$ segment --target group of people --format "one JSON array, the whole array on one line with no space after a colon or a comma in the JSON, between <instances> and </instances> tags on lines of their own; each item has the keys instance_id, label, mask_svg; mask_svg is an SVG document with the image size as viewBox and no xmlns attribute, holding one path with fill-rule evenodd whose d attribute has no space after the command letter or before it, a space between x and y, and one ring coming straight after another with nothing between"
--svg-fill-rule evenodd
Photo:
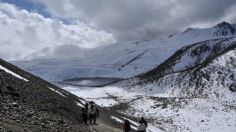
<instances>
[{"instance_id":1,"label":"group of people","mask_svg":"<svg viewBox=\"0 0 236 132\"><path fill-rule=\"evenodd\" d=\"M99 109L96 107L95 109L95 102L91 101L87 102L86 102L83 109L82 110L82 115L83 121L85 125L88 125L87 121L88 123L88 119L91 126L93 124L96 125L96 120L99 115Z\"/></svg>"},{"instance_id":2,"label":"group of people","mask_svg":"<svg viewBox=\"0 0 236 132\"><path fill-rule=\"evenodd\" d=\"M142 116L141 119L139 122L140 123L138 127L137 128L137 132L146 132L147 124L147 122ZM130 132L131 131L131 127L130 122L129 120L125 120L124 123L124 127L123 125L124 132Z\"/></svg>"},{"instance_id":3,"label":"group of people","mask_svg":"<svg viewBox=\"0 0 236 132\"><path fill-rule=\"evenodd\" d=\"M93 124L96 125L96 119L98 118L99 114L99 109L96 107L95 109L95 102L91 101L87 102L86 102L83 109L82 108L82 113L83 121L85 125L88 125L88 119L91 126ZM146 132L147 124L147 122L142 116L139 122L140 123L137 127L137 132ZM124 132L130 132L131 130L131 128L130 121L126 119L123 126Z\"/></svg>"}]
</instances>

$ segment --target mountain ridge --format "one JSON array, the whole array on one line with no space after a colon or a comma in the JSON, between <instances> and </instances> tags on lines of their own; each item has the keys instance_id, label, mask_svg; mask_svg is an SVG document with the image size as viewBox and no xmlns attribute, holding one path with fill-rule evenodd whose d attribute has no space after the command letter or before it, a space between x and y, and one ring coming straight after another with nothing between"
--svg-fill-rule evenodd
<instances>
[{"instance_id":1,"label":"mountain ridge","mask_svg":"<svg viewBox=\"0 0 236 132\"><path fill-rule=\"evenodd\" d=\"M200 29L193 29L193 31L186 33L180 33L172 37L161 40L148 40L133 42L127 42L115 44L101 48L102 49L88 51L88 53L82 57L78 58L74 58L60 59L61 58L46 60L41 60L18 62L11 62L16 65L22 68L51 82L60 82L67 79L77 78L84 77L101 77L122 78L124 79L136 76L142 73L147 72L152 69L164 62L168 58L172 55L178 50L185 46L204 41L209 40L224 38L230 38L235 36L235 34L228 34L224 36L217 36L213 35L215 31L221 31L226 32L223 30L219 30L213 27L214 28ZM56 64L58 68L53 68Z\"/></svg>"}]
</instances>

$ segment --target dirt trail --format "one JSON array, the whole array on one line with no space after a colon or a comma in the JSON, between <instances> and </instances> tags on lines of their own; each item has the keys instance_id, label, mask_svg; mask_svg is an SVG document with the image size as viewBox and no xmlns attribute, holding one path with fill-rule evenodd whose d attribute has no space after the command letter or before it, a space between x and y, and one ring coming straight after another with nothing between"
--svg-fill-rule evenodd
<instances>
[{"instance_id":1,"label":"dirt trail","mask_svg":"<svg viewBox=\"0 0 236 132\"><path fill-rule=\"evenodd\" d=\"M82 132L86 131L84 132L123 132L122 129L111 127L113 126L109 126L104 123L100 120L98 120L96 125L83 125L86 126L81 129L80 127L80 131Z\"/></svg>"},{"instance_id":2,"label":"dirt trail","mask_svg":"<svg viewBox=\"0 0 236 132\"><path fill-rule=\"evenodd\" d=\"M94 132L123 132L121 129L113 128L110 126L108 126L100 122L98 125L89 125L91 131Z\"/></svg>"}]
</instances>

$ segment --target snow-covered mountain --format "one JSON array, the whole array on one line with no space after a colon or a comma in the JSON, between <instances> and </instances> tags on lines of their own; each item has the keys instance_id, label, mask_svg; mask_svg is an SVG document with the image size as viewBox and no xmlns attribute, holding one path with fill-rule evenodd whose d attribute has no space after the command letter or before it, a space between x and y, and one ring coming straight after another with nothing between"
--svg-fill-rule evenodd
<instances>
[{"instance_id":1,"label":"snow-covered mountain","mask_svg":"<svg viewBox=\"0 0 236 132\"><path fill-rule=\"evenodd\" d=\"M129 104L128 108L124 112L129 115L144 116L150 119L158 126L164 128L168 131L181 131L179 132L187 131L212 131L216 132L221 131L232 132L236 130L236 70L236 41L235 37L230 39L220 39L202 42L185 47L177 51L176 53L155 69L148 72L126 82L121 82L120 87L125 87L128 92L142 93L140 97L140 93L128 98L118 96L120 102ZM127 84L131 84L131 86L127 86Z\"/></svg>"},{"instance_id":2,"label":"snow-covered mountain","mask_svg":"<svg viewBox=\"0 0 236 132\"><path fill-rule=\"evenodd\" d=\"M225 22L223 22L213 27L206 29L188 29L185 31L176 35L173 35L167 38L160 40L145 40L133 42L125 42L102 47L99 49L88 51L85 54L85 55L79 58L74 58L60 59L60 58L44 60L39 60L20 62L11 62L22 68L51 82L57 82L68 79L83 77L101 77L124 78L129 78L146 72L154 68L163 62L173 54L179 49L185 46L204 41L209 40L223 38L229 38L235 35L235 26L229 24Z\"/></svg>"},{"instance_id":3,"label":"snow-covered mountain","mask_svg":"<svg viewBox=\"0 0 236 132\"><path fill-rule=\"evenodd\" d=\"M156 123L160 127L164 128L168 131L214 131L214 132L223 131L232 132L236 130L236 49L236 37L224 38L208 40L185 46L178 50L170 57L165 61L154 69L148 72L135 77L135 78L122 82L117 86L126 88L126 90L132 93L143 93L141 94L137 94L131 98L117 97L120 102L129 104L127 109L123 111L129 115L144 116Z\"/></svg>"}]
</instances>

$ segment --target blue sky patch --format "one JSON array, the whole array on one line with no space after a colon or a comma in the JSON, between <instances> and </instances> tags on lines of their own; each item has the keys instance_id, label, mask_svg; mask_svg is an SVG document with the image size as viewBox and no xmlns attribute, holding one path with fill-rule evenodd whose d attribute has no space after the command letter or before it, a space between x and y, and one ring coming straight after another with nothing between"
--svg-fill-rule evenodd
<instances>
[{"instance_id":1,"label":"blue sky patch","mask_svg":"<svg viewBox=\"0 0 236 132\"><path fill-rule=\"evenodd\" d=\"M45 17L51 17L51 15L46 11L46 7L42 4L37 2L33 2L30 0L0 0L0 2L4 2L6 3L13 4L19 8L22 9L24 9L30 12L36 12L44 16Z\"/></svg>"}]
</instances>

